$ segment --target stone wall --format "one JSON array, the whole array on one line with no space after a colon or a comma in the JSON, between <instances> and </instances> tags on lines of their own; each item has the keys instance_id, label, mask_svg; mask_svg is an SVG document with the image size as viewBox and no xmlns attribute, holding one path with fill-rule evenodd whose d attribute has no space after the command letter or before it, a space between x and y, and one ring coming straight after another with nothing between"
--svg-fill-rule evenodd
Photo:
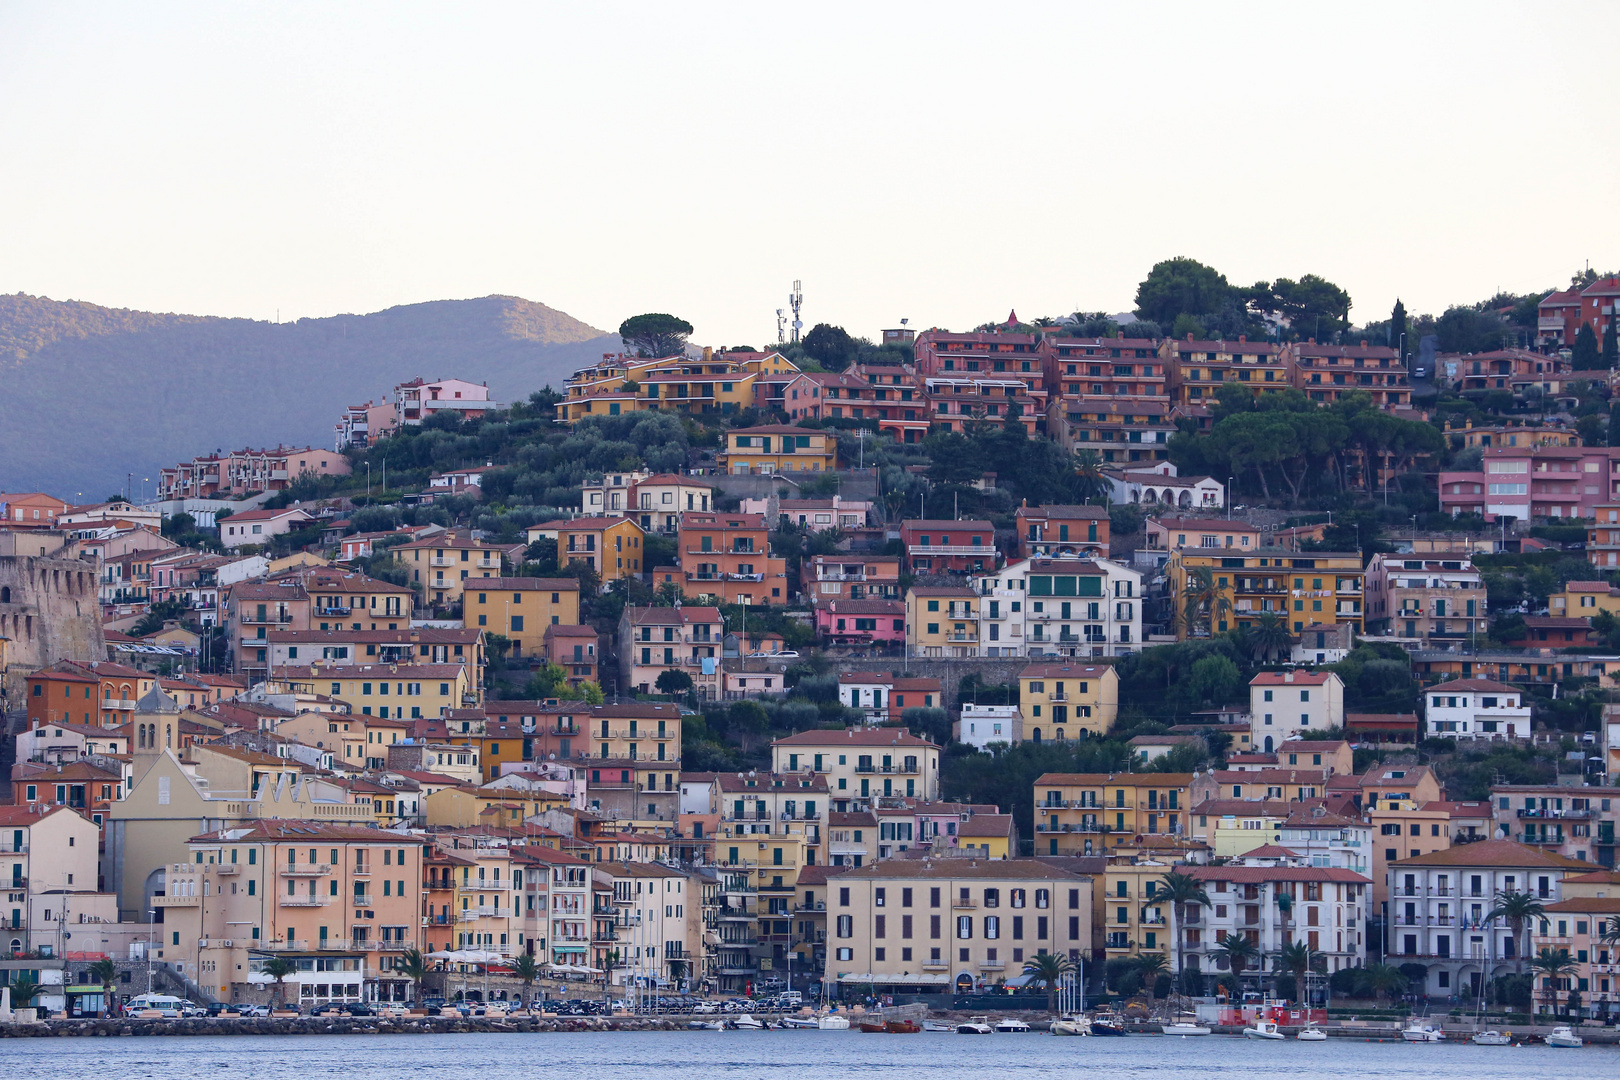
<instances>
[{"instance_id":1,"label":"stone wall","mask_svg":"<svg viewBox=\"0 0 1620 1080\"><path fill-rule=\"evenodd\" d=\"M100 621L96 562L46 556L0 555L0 636L6 637L5 669L0 681L6 709L25 708L26 677L33 672L61 660L93 661L105 659L105 644Z\"/></svg>"}]
</instances>

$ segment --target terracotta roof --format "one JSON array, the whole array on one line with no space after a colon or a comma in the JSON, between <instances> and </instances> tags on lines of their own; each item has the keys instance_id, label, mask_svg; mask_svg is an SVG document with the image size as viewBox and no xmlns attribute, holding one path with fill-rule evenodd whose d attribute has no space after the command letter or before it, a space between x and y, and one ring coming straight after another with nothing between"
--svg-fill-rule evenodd
<instances>
[{"instance_id":1,"label":"terracotta roof","mask_svg":"<svg viewBox=\"0 0 1620 1080\"><path fill-rule=\"evenodd\" d=\"M1286 819L1300 804L1296 801L1291 802L1279 799L1264 800L1208 799L1194 806L1190 812L1202 816L1241 817L1247 816Z\"/></svg>"},{"instance_id":2,"label":"terracotta roof","mask_svg":"<svg viewBox=\"0 0 1620 1080\"><path fill-rule=\"evenodd\" d=\"M1258 848L1248 851L1237 857L1244 859L1257 858L1301 858L1301 853L1292 849L1272 844L1266 844Z\"/></svg>"},{"instance_id":3,"label":"terracotta roof","mask_svg":"<svg viewBox=\"0 0 1620 1080\"><path fill-rule=\"evenodd\" d=\"M1449 693L1457 691L1472 691L1494 693L1505 693L1520 694L1520 690L1514 686L1486 679L1460 679L1441 682L1425 689L1424 693Z\"/></svg>"},{"instance_id":4,"label":"terracotta roof","mask_svg":"<svg viewBox=\"0 0 1620 1080\"><path fill-rule=\"evenodd\" d=\"M578 591L580 587L579 579L572 577L552 578L530 577L495 577L491 578L467 579L467 584L472 586L474 591L484 590L507 591Z\"/></svg>"},{"instance_id":5,"label":"terracotta roof","mask_svg":"<svg viewBox=\"0 0 1620 1080\"><path fill-rule=\"evenodd\" d=\"M1370 884L1372 880L1349 869L1321 867L1254 867L1226 865L1189 868L1191 876L1200 881L1227 881L1242 884L1256 884L1275 881L1290 882L1332 882Z\"/></svg>"},{"instance_id":6,"label":"terracotta roof","mask_svg":"<svg viewBox=\"0 0 1620 1080\"><path fill-rule=\"evenodd\" d=\"M1592 864L1547 852L1508 840L1486 840L1470 844L1461 845L1399 861L1397 865L1403 867L1426 866L1500 866L1531 869L1570 869L1591 870Z\"/></svg>"},{"instance_id":7,"label":"terracotta roof","mask_svg":"<svg viewBox=\"0 0 1620 1080\"><path fill-rule=\"evenodd\" d=\"M1217 531L1259 533L1261 529L1246 522L1228 519L1165 517L1163 518L1149 518L1150 522L1168 529L1211 529Z\"/></svg>"},{"instance_id":8,"label":"terracotta roof","mask_svg":"<svg viewBox=\"0 0 1620 1080\"><path fill-rule=\"evenodd\" d=\"M1010 838L1013 831L1013 817L1009 814L975 814L959 824L957 834L964 837L981 837Z\"/></svg>"},{"instance_id":9,"label":"terracotta roof","mask_svg":"<svg viewBox=\"0 0 1620 1080\"><path fill-rule=\"evenodd\" d=\"M1188 773L1045 773L1035 779L1035 785L1074 786L1100 786L1174 788L1186 787L1194 778L1194 774Z\"/></svg>"},{"instance_id":10,"label":"terracotta roof","mask_svg":"<svg viewBox=\"0 0 1620 1080\"><path fill-rule=\"evenodd\" d=\"M875 747L894 746L939 748L931 742L920 738L902 728L847 728L843 729L810 730L774 740L772 746L842 746Z\"/></svg>"},{"instance_id":11,"label":"terracotta roof","mask_svg":"<svg viewBox=\"0 0 1620 1080\"><path fill-rule=\"evenodd\" d=\"M841 875L849 871L850 867L819 864L802 868L798 873L797 884L813 886L826 884L829 878Z\"/></svg>"},{"instance_id":12,"label":"terracotta roof","mask_svg":"<svg viewBox=\"0 0 1620 1080\"><path fill-rule=\"evenodd\" d=\"M889 859L851 870L839 880L872 879L959 879L1076 881L1077 877L1045 862L1029 858L1001 859L967 859L958 857L943 859Z\"/></svg>"},{"instance_id":13,"label":"terracotta roof","mask_svg":"<svg viewBox=\"0 0 1620 1080\"><path fill-rule=\"evenodd\" d=\"M1028 665L1019 671L1018 679L1075 678L1099 678L1112 669L1109 665L1085 665L1072 662L1065 663L1054 662Z\"/></svg>"},{"instance_id":14,"label":"terracotta roof","mask_svg":"<svg viewBox=\"0 0 1620 1080\"><path fill-rule=\"evenodd\" d=\"M893 600L861 600L836 600L828 602L826 607L829 612L858 615L865 614L894 615L903 615L905 608L901 601Z\"/></svg>"},{"instance_id":15,"label":"terracotta roof","mask_svg":"<svg viewBox=\"0 0 1620 1080\"><path fill-rule=\"evenodd\" d=\"M339 840L381 842L387 843L398 842L419 846L422 841L418 838L377 828L288 819L254 819L229 828L192 836L192 842L236 841L241 840L290 841L294 842Z\"/></svg>"},{"instance_id":16,"label":"terracotta roof","mask_svg":"<svg viewBox=\"0 0 1620 1080\"><path fill-rule=\"evenodd\" d=\"M1020 506L1014 517L1038 517L1093 520L1107 519L1109 515L1107 510L1102 507L1086 505Z\"/></svg>"}]
</instances>

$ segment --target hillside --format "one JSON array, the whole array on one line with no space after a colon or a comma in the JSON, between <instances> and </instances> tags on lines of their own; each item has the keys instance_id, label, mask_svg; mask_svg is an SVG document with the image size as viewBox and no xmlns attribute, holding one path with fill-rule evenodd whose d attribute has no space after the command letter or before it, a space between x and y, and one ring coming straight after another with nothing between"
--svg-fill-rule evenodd
<instances>
[{"instance_id":1,"label":"hillside","mask_svg":"<svg viewBox=\"0 0 1620 1080\"><path fill-rule=\"evenodd\" d=\"M574 369L619 346L618 339L543 304L506 296L412 304L373 313L285 323L141 312L18 294L0 297L0 491L45 490L69 499L99 499L121 487L132 469L137 483L164 465L214 450L285 443L330 446L339 410L351 403L382 399L394 385L413 377L458 377L489 383L493 399L514 401L548 384L559 386Z\"/></svg>"}]
</instances>

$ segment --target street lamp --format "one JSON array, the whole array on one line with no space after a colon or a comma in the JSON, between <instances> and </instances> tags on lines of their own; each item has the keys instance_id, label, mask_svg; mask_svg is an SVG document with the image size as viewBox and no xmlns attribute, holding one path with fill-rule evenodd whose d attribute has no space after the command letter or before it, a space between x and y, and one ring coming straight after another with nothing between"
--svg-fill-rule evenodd
<instances>
[{"instance_id":1,"label":"street lamp","mask_svg":"<svg viewBox=\"0 0 1620 1080\"><path fill-rule=\"evenodd\" d=\"M146 909L149 917L149 927L146 954L148 977L147 995L151 995L153 991L153 979L152 954L154 946L152 928L155 924L156 909Z\"/></svg>"}]
</instances>

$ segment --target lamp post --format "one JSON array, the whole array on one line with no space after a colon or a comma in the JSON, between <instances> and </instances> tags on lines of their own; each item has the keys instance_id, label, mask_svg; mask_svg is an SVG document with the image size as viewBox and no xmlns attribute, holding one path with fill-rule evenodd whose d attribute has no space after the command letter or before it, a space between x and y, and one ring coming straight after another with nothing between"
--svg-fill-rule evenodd
<instances>
[{"instance_id":1,"label":"lamp post","mask_svg":"<svg viewBox=\"0 0 1620 1080\"><path fill-rule=\"evenodd\" d=\"M152 928L155 924L156 909L148 909L149 921L148 939L146 953L148 980L147 994L150 995L153 991L153 977L152 954L154 946Z\"/></svg>"}]
</instances>

